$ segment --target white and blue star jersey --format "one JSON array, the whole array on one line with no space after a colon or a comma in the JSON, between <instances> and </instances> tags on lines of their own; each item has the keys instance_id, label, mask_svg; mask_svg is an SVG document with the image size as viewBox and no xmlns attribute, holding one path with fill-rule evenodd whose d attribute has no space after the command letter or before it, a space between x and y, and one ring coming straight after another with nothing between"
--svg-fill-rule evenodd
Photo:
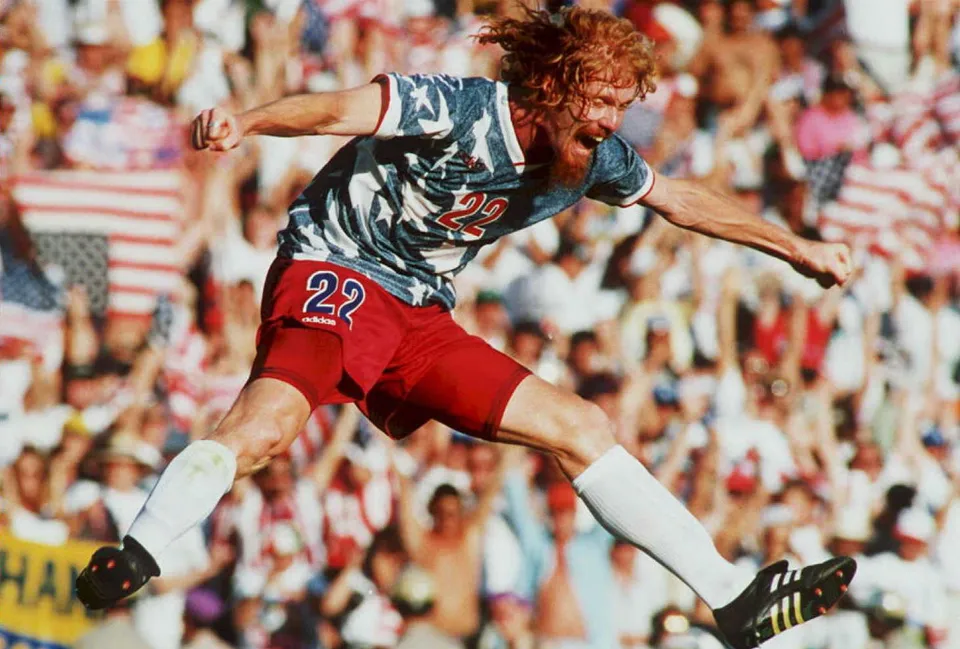
<instances>
[{"instance_id":1,"label":"white and blue star jersey","mask_svg":"<svg viewBox=\"0 0 960 649\"><path fill-rule=\"evenodd\" d=\"M452 309L456 298L451 279L486 245L503 236L563 212L585 196L621 207L639 202L653 186L654 174L638 154L617 134L598 145L582 188L548 186L549 166L527 167L511 121L506 84L486 79L388 74L377 78L384 86L385 107L375 135L352 139L328 163L290 207L288 225L279 235L280 257L325 260L367 275L400 300L415 306L438 302Z\"/></svg>"}]
</instances>

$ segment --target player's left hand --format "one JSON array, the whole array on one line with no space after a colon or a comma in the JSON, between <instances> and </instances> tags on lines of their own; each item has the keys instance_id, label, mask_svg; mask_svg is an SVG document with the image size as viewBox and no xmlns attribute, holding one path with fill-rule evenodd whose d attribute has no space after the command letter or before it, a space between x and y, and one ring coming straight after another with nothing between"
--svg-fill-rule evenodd
<instances>
[{"instance_id":1,"label":"player's left hand","mask_svg":"<svg viewBox=\"0 0 960 649\"><path fill-rule=\"evenodd\" d=\"M815 279L824 288L830 288L835 285L844 286L851 277L853 270L853 264L850 250L847 244L806 241L801 259L793 263L794 268L803 275Z\"/></svg>"}]
</instances>

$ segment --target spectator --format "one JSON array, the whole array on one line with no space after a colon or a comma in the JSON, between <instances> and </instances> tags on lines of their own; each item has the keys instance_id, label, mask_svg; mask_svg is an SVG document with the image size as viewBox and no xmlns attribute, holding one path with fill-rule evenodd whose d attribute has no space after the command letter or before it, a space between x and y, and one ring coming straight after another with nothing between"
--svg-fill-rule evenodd
<instances>
[{"instance_id":1,"label":"spectator","mask_svg":"<svg viewBox=\"0 0 960 649\"><path fill-rule=\"evenodd\" d=\"M430 499L428 510L433 520L432 529L425 529L417 518L407 477L401 478L400 501L400 531L413 561L427 569L437 582L451 584L441 601L435 602L430 618L431 622L437 629L462 642L479 631L480 621L479 589L482 572L482 534L499 487L499 480L491 481L470 514L465 513L461 495L453 485L443 484L436 488Z\"/></svg>"},{"instance_id":2,"label":"spectator","mask_svg":"<svg viewBox=\"0 0 960 649\"><path fill-rule=\"evenodd\" d=\"M225 609L223 602L212 591L201 589L194 589L187 597L184 620L183 649L228 649L229 645L219 638L213 630L213 626L223 616Z\"/></svg>"},{"instance_id":3,"label":"spectator","mask_svg":"<svg viewBox=\"0 0 960 649\"><path fill-rule=\"evenodd\" d=\"M867 125L862 118L853 110L854 94L853 88L843 79L832 76L825 79L822 86L820 104L807 109L801 116L797 125L796 138L799 149L807 160L821 160L845 152L853 154L856 159L861 161L865 158L868 141Z\"/></svg>"},{"instance_id":4,"label":"spectator","mask_svg":"<svg viewBox=\"0 0 960 649\"><path fill-rule=\"evenodd\" d=\"M418 649L423 646L432 649L454 649L463 645L459 642L439 631L430 619L430 614L436 604L438 593L431 573L411 565L402 574L393 591L393 599L403 616L405 627L402 639L398 645L398 649Z\"/></svg>"},{"instance_id":5,"label":"spectator","mask_svg":"<svg viewBox=\"0 0 960 649\"><path fill-rule=\"evenodd\" d=\"M576 496L569 484L558 482L551 485L547 493L548 522L542 522L531 509L529 487L524 476L515 471L509 477L505 485L509 520L517 535L527 563L527 580L522 594L535 602L535 632L539 642L546 646L565 646L574 642L589 646L612 646L617 640L612 608L613 576L608 554L613 540L598 524L585 533L575 529Z\"/></svg>"},{"instance_id":6,"label":"spectator","mask_svg":"<svg viewBox=\"0 0 960 649\"><path fill-rule=\"evenodd\" d=\"M386 528L377 534L367 551L356 549L351 561L339 572L324 594L321 603L321 612L325 618L339 621L339 635L344 645L350 647L370 646L381 647L396 646L399 640L403 621L390 597L396 588L402 588L404 571L409 561L397 528Z\"/></svg>"}]
</instances>

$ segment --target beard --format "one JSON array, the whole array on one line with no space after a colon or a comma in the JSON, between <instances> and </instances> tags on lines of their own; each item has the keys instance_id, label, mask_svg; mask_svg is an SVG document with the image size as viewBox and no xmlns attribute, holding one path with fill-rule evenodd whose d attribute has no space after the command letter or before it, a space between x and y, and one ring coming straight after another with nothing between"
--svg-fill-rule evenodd
<instances>
[{"instance_id":1,"label":"beard","mask_svg":"<svg viewBox=\"0 0 960 649\"><path fill-rule=\"evenodd\" d=\"M581 187L584 183L593 159L593 151L586 152L577 145L571 137L555 150L554 160L551 166L548 184L549 187L558 187L566 189L576 189Z\"/></svg>"}]
</instances>

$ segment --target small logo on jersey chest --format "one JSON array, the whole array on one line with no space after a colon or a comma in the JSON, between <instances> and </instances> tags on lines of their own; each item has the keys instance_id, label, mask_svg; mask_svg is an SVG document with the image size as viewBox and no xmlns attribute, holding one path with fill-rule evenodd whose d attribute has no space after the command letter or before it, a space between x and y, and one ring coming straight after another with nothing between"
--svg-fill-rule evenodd
<instances>
[{"instance_id":1,"label":"small logo on jersey chest","mask_svg":"<svg viewBox=\"0 0 960 649\"><path fill-rule=\"evenodd\" d=\"M483 161L476 157L470 155L462 151L457 154L458 159L464 163L468 170L473 171L481 171L486 170L486 166Z\"/></svg>"}]
</instances>

